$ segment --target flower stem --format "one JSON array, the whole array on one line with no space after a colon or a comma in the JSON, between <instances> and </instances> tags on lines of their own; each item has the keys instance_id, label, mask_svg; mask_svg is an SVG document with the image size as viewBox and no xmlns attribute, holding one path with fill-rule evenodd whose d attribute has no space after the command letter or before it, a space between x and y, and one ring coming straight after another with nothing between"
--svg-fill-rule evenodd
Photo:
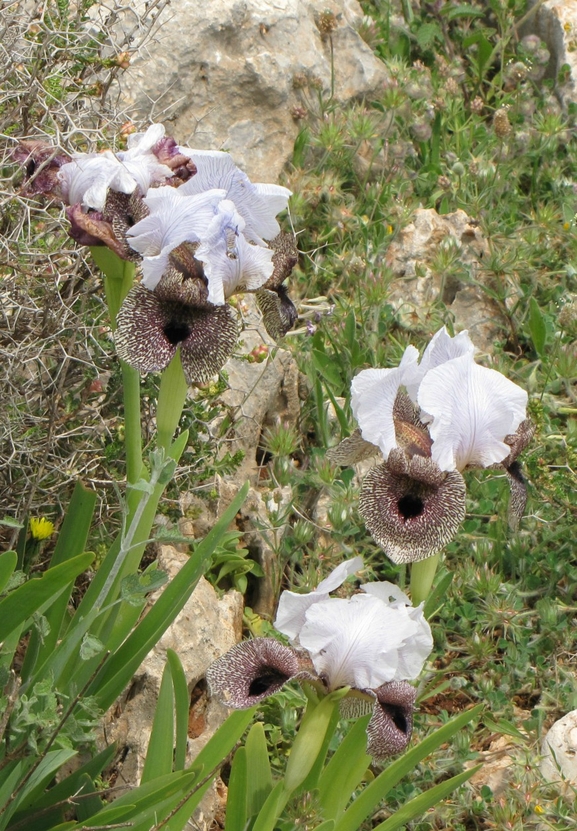
<instances>
[{"instance_id":1,"label":"flower stem","mask_svg":"<svg viewBox=\"0 0 577 831\"><path fill-rule=\"evenodd\" d=\"M413 563L411 567L411 597L414 606L417 606L427 598L430 592L440 557L440 553L436 554L421 561Z\"/></svg>"},{"instance_id":2,"label":"flower stem","mask_svg":"<svg viewBox=\"0 0 577 831\"><path fill-rule=\"evenodd\" d=\"M125 428L124 432L127 472L127 481L132 484L139 480L143 472L140 397L140 380L139 373L127 364L121 361L123 385L124 411ZM135 269L134 263L123 260L107 247L93 246L90 250L96 264L104 275L104 284L112 331L116 330L116 318L123 301L133 285Z\"/></svg>"},{"instance_id":3,"label":"flower stem","mask_svg":"<svg viewBox=\"0 0 577 831\"><path fill-rule=\"evenodd\" d=\"M188 386L184 376L179 349L162 374L158 398L156 423L157 429L157 446L168 450L181 417L188 390Z\"/></svg>"}]
</instances>

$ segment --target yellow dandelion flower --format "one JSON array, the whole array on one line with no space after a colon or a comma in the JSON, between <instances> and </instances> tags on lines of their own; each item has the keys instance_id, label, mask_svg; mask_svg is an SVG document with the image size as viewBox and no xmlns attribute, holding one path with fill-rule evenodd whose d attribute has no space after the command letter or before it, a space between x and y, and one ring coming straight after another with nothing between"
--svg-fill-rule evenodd
<instances>
[{"instance_id":1,"label":"yellow dandelion flower","mask_svg":"<svg viewBox=\"0 0 577 831\"><path fill-rule=\"evenodd\" d=\"M39 518L31 518L29 521L29 528L31 536L34 540L41 541L50 538L54 532L54 524L44 517Z\"/></svg>"}]
</instances>

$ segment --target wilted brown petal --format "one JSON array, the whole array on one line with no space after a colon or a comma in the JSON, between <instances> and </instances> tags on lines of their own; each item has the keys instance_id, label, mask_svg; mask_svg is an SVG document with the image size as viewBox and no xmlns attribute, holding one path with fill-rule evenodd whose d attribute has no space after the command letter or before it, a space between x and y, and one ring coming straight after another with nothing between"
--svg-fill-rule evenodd
<instances>
[{"instance_id":1,"label":"wilted brown petal","mask_svg":"<svg viewBox=\"0 0 577 831\"><path fill-rule=\"evenodd\" d=\"M521 470L521 466L518 461L514 461L505 469L507 473L510 485L510 495L508 509L508 521L509 527L513 530L517 529L524 514L527 500L527 492L526 483Z\"/></svg>"},{"instance_id":2,"label":"wilted brown petal","mask_svg":"<svg viewBox=\"0 0 577 831\"><path fill-rule=\"evenodd\" d=\"M23 166L27 178L22 191L26 194L44 194L52 196L58 199L62 199L58 171L62 166L70 162L71 158L67 154L60 152L54 146L40 141L33 140L20 142L12 152L12 156L16 162Z\"/></svg>"},{"instance_id":3,"label":"wilted brown petal","mask_svg":"<svg viewBox=\"0 0 577 831\"><path fill-rule=\"evenodd\" d=\"M389 461L372 469L363 482L359 504L359 510L372 536L394 563L413 562L424 559L436 553L453 538L465 516L466 484L458 471L441 472L430 459L417 456L402 463L402 451L393 450L389 457Z\"/></svg>"},{"instance_id":4,"label":"wilted brown petal","mask_svg":"<svg viewBox=\"0 0 577 831\"><path fill-rule=\"evenodd\" d=\"M257 638L239 644L213 663L207 670L206 676L211 694L223 701L228 707L239 709L247 709L280 690L284 684L300 675L301 665L297 651L271 638Z\"/></svg>"},{"instance_id":5,"label":"wilted brown petal","mask_svg":"<svg viewBox=\"0 0 577 831\"><path fill-rule=\"evenodd\" d=\"M174 137L164 136L153 146L152 151L156 156L161 164L168 166L174 172L174 177L184 182L197 173L197 169L192 159L181 153ZM166 184L179 184L168 179Z\"/></svg>"},{"instance_id":6,"label":"wilted brown petal","mask_svg":"<svg viewBox=\"0 0 577 831\"><path fill-rule=\"evenodd\" d=\"M343 465L352 465L374 456L381 456L381 451L377 446L364 440L361 435L360 430L356 429L351 435L343 440L336 446L328 449L326 453L327 459L336 464Z\"/></svg>"},{"instance_id":7,"label":"wilted brown petal","mask_svg":"<svg viewBox=\"0 0 577 831\"><path fill-rule=\"evenodd\" d=\"M403 751L407 747L412 734L414 706L416 697L416 690L405 681L393 681L385 684L373 691L376 699L372 715L367 728L367 752L375 758L384 759Z\"/></svg>"},{"instance_id":8,"label":"wilted brown petal","mask_svg":"<svg viewBox=\"0 0 577 831\"><path fill-rule=\"evenodd\" d=\"M276 290L258 289L256 293L257 303L261 311L265 328L268 334L275 340L282 338L293 326L298 316L297 310L288 296L286 288L281 285Z\"/></svg>"}]
</instances>

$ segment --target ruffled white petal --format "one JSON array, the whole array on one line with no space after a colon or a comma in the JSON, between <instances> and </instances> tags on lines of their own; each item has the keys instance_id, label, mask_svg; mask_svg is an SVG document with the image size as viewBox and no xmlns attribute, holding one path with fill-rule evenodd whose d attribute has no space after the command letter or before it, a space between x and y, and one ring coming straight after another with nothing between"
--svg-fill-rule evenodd
<instances>
[{"instance_id":1,"label":"ruffled white petal","mask_svg":"<svg viewBox=\"0 0 577 831\"><path fill-rule=\"evenodd\" d=\"M128 243L144 257L142 265L143 271L143 285L150 289L154 289L167 267L170 252L183 242L199 242L202 236L207 233L219 204L223 199L226 191L215 189L193 196L182 196L177 189L170 187L161 187L149 191L145 201L151 213L134 225L127 233Z\"/></svg>"},{"instance_id":2,"label":"ruffled white petal","mask_svg":"<svg viewBox=\"0 0 577 831\"><path fill-rule=\"evenodd\" d=\"M307 610L314 604L328 599L329 593L339 587L345 580L363 567L362 557L358 556L340 564L333 570L329 576L319 583L315 590L306 594L300 594L285 590L281 595L274 625L276 629L289 637L293 641L297 641L306 617Z\"/></svg>"},{"instance_id":3,"label":"ruffled white petal","mask_svg":"<svg viewBox=\"0 0 577 831\"><path fill-rule=\"evenodd\" d=\"M264 246L264 240L274 239L280 231L280 227L275 218L276 214L286 208L291 192L286 188L272 184L253 184L245 173L235 166L231 155L218 151L199 151L181 147L179 150L189 156L197 166L197 173L181 186L186 194L194 194L210 188L224 188L227 192L227 199L232 201L245 222L244 234L248 240Z\"/></svg>"},{"instance_id":4,"label":"ruffled white petal","mask_svg":"<svg viewBox=\"0 0 577 831\"><path fill-rule=\"evenodd\" d=\"M398 391L413 374L417 365L418 351L414 346L408 346L398 367L389 369L371 369L361 371L353 380L351 386L352 395L351 400L352 411L361 431L362 438L380 448L386 461L391 450L397 446L393 416L393 408Z\"/></svg>"},{"instance_id":5,"label":"ruffled white petal","mask_svg":"<svg viewBox=\"0 0 577 831\"><path fill-rule=\"evenodd\" d=\"M149 153L152 149L165 135L165 129L164 124L158 123L150 125L144 133L134 133L129 135L127 141L127 150L118 153L119 158L128 157L138 154Z\"/></svg>"},{"instance_id":6,"label":"ruffled white petal","mask_svg":"<svg viewBox=\"0 0 577 831\"><path fill-rule=\"evenodd\" d=\"M476 365L470 352L462 356L448 361L427 372L419 388L418 397L419 406L432 418L428 431L433 441L432 457L442 470L463 470L467 465L486 467L503 460L510 453L510 446L504 443L504 437L513 433L526 417L527 393L499 372Z\"/></svg>"},{"instance_id":7,"label":"ruffled white petal","mask_svg":"<svg viewBox=\"0 0 577 831\"><path fill-rule=\"evenodd\" d=\"M135 189L137 184L134 179L111 151L96 154L76 154L70 163L62 166L58 172L58 177L62 185L62 189L65 200L71 205L81 204L85 207L101 211L104 207L108 188L130 195Z\"/></svg>"},{"instance_id":8,"label":"ruffled white petal","mask_svg":"<svg viewBox=\"0 0 577 831\"><path fill-rule=\"evenodd\" d=\"M208 281L208 301L220 306L236 291L243 290L254 291L263 285L272 274L274 267L272 261L274 250L250 244L246 239L243 233L245 226L244 220L231 200L223 200L219 204L215 215L195 254L196 259L204 263L204 271Z\"/></svg>"},{"instance_id":9,"label":"ruffled white petal","mask_svg":"<svg viewBox=\"0 0 577 831\"><path fill-rule=\"evenodd\" d=\"M394 607L399 606L411 606L411 602L407 595L396 585L386 581L376 582L361 584L360 588L367 593Z\"/></svg>"},{"instance_id":10,"label":"ruffled white petal","mask_svg":"<svg viewBox=\"0 0 577 831\"><path fill-rule=\"evenodd\" d=\"M462 356L469 353L474 354L475 348L466 329L452 338L444 325L433 337L427 346L419 363L411 376L406 379L405 384L407 392L413 403L417 403L418 388L423 378L428 371L451 359Z\"/></svg>"},{"instance_id":11,"label":"ruffled white petal","mask_svg":"<svg viewBox=\"0 0 577 831\"><path fill-rule=\"evenodd\" d=\"M393 608L373 596L363 594L354 596L348 600L330 599L310 607L306 614L306 621L300 633L299 644L309 652L317 673L326 677L331 688L350 685L356 688L375 688L391 680L398 679L399 653L405 642L409 642L418 630L418 625L405 611Z\"/></svg>"},{"instance_id":12,"label":"ruffled white petal","mask_svg":"<svg viewBox=\"0 0 577 831\"><path fill-rule=\"evenodd\" d=\"M320 582L314 591L319 592L329 593L340 587L346 579L362 569L364 564L362 556L357 556L349 560L344 561L334 568L330 574L325 579Z\"/></svg>"}]
</instances>

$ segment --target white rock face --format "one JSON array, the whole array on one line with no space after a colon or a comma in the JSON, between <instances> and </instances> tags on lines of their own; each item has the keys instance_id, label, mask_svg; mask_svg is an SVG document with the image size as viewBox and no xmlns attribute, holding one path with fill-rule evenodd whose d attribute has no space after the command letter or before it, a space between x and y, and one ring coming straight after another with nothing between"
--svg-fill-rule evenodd
<instances>
[{"instance_id":1,"label":"white rock face","mask_svg":"<svg viewBox=\"0 0 577 831\"><path fill-rule=\"evenodd\" d=\"M546 44L553 57L553 64L552 69L555 77L563 65L568 65L570 69L569 76L565 84L557 86L556 90L565 107L571 102L577 103L577 2L573 0L546 0L543 4L538 8L533 17L528 20L524 32L537 33ZM536 5L536 0L531 0L530 6Z\"/></svg>"},{"instance_id":2,"label":"white rock face","mask_svg":"<svg viewBox=\"0 0 577 831\"><path fill-rule=\"evenodd\" d=\"M334 85L334 97L339 103L378 89L387 77L384 67L354 29L363 13L355 0L183 0L162 10L154 38L132 58L130 67L122 74L119 104L131 119L163 121L180 143L201 149L225 149L231 152L236 162L255 181L274 181L291 155L299 127L290 110L303 104L303 96L315 102L318 91L305 82L318 83L327 99ZM329 10L334 13L336 27L332 34L333 56L329 37L322 37L318 27L319 15ZM133 0L132 7L142 15L143 0ZM128 14L121 26L128 28L133 17ZM304 81L305 88L296 89Z\"/></svg>"},{"instance_id":3,"label":"white rock face","mask_svg":"<svg viewBox=\"0 0 577 831\"><path fill-rule=\"evenodd\" d=\"M400 233L398 239L392 242L386 254L385 265L392 270L395 278L390 285L389 301L409 326L426 315L432 304L440 298L454 316L456 332L467 328L476 346L485 352L492 352L495 340L503 337L506 330L506 322L499 306L482 287L484 276L482 268L483 258L488 256L489 248L476 221L461 210L441 216L433 209L417 209L413 215L412 220ZM450 268L440 268L438 257L441 249L445 249ZM516 287L510 284L505 294L515 297Z\"/></svg>"},{"instance_id":4,"label":"white rock face","mask_svg":"<svg viewBox=\"0 0 577 831\"><path fill-rule=\"evenodd\" d=\"M577 786L577 709L570 712L554 723L543 740L541 751L543 756L540 766L541 772L545 779L552 782L561 782L565 779L569 785Z\"/></svg>"}]
</instances>

